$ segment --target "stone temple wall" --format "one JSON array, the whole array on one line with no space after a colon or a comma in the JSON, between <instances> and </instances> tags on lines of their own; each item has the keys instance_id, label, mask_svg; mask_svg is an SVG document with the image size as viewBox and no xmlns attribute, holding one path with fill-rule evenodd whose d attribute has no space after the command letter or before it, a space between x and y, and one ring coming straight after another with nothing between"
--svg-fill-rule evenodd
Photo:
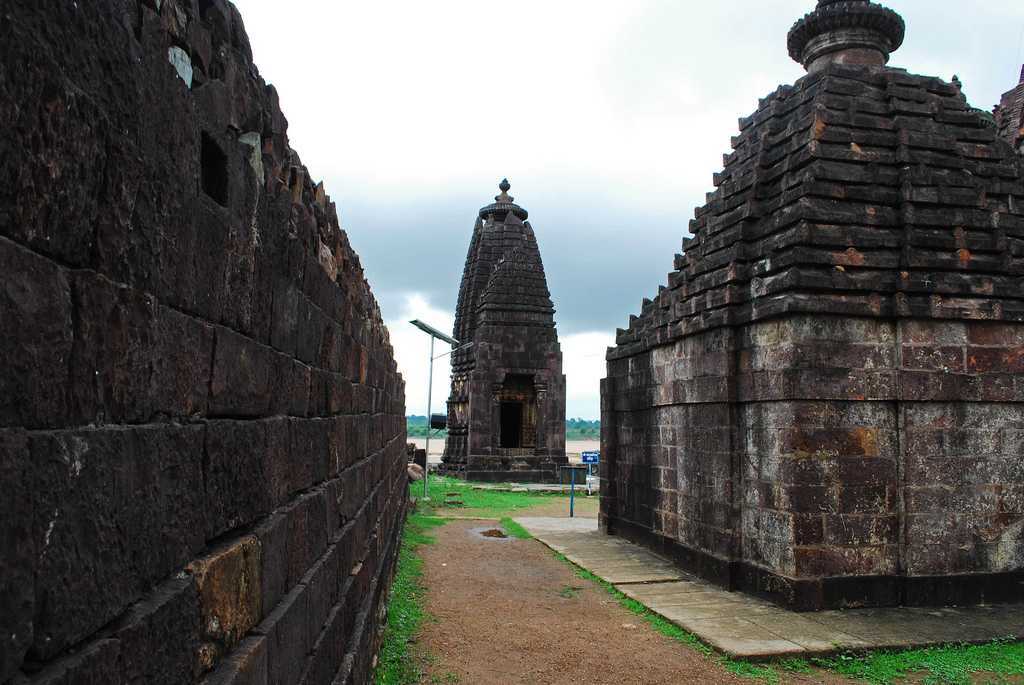
<instances>
[{"instance_id":1,"label":"stone temple wall","mask_svg":"<svg viewBox=\"0 0 1024 685\"><path fill-rule=\"evenodd\" d=\"M0 418L0 683L367 683L406 504L404 389L377 305L322 185L314 185L288 141L276 94L257 74L238 10L223 0L8 0L0 15Z\"/></svg>"},{"instance_id":2,"label":"stone temple wall","mask_svg":"<svg viewBox=\"0 0 1024 685\"><path fill-rule=\"evenodd\" d=\"M743 119L705 206L698 209L666 284L618 334L602 387L602 524L606 530L650 544L684 566L731 589L754 592L803 611L858 606L956 604L1019 599L1024 591L1024 189L1024 167L987 115L969 106L958 85L884 66L888 51L867 64L816 59L808 75L761 100L756 113ZM835 26L891 32L879 42L888 50L902 42L903 20L875 4L822 2L790 32L790 47L823 45L808 39L808 30L836 38Z\"/></svg>"},{"instance_id":3,"label":"stone temple wall","mask_svg":"<svg viewBox=\"0 0 1024 685\"><path fill-rule=\"evenodd\" d=\"M604 412L603 461L610 465L603 508L606 527L651 543L696 572L734 588L761 592L799 608L869 605L959 603L1012 597L1018 592L1024 555L1024 408L1020 403L1024 326L987 322L892 321L828 316L797 316L695 335L640 355L609 361Z\"/></svg>"}]
</instances>

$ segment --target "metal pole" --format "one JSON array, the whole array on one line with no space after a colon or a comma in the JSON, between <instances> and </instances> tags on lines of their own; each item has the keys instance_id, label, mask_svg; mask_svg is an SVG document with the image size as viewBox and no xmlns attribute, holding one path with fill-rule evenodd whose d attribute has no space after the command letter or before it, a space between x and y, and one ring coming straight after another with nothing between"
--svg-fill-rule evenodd
<instances>
[{"instance_id":1,"label":"metal pole","mask_svg":"<svg viewBox=\"0 0 1024 685\"><path fill-rule=\"evenodd\" d=\"M424 470L424 491L423 498L425 502L429 500L428 492L429 470L429 453L431 430L431 410L432 388L432 375L434 359L434 350L435 338L431 335L430 358L428 385L427 420L427 428Z\"/></svg>"},{"instance_id":2,"label":"metal pole","mask_svg":"<svg viewBox=\"0 0 1024 685\"><path fill-rule=\"evenodd\" d=\"M574 505L575 483L575 476L576 470L570 465L571 478L570 501L570 510L569 514L570 518L574 518Z\"/></svg>"}]
</instances>

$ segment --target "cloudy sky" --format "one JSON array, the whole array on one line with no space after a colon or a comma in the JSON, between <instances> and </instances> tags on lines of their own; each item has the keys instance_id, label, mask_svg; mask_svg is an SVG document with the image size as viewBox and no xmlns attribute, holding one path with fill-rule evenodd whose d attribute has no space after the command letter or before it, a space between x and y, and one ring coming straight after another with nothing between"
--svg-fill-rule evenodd
<instances>
[{"instance_id":1,"label":"cloudy sky","mask_svg":"<svg viewBox=\"0 0 1024 685\"><path fill-rule=\"evenodd\" d=\"M555 305L568 380L568 415L596 419L604 352L615 332L665 280L695 207L701 205L741 117L754 111L758 99L804 73L786 54L786 33L795 20L814 5L813 0L628 0L437 0L235 0L243 15L261 74L279 90L293 145L315 178L323 178L388 321L399 364L406 376L408 413L426 413L428 338L406 322L416 317L449 331L476 210L492 201L498 180L507 175L518 203L531 211ZM1024 35L1024 3L1015 1L891 0L908 24L907 40L890 64L947 79L957 73L973 106L989 108L1019 79ZM449 370L443 361L436 368L432 408L443 412Z\"/></svg>"}]
</instances>

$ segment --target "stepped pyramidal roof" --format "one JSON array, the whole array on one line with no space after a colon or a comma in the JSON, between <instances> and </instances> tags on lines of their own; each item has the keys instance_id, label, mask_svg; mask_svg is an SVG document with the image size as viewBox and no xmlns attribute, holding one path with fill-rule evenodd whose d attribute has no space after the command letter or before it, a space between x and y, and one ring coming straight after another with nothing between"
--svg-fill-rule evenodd
<instances>
[{"instance_id":1,"label":"stepped pyramidal roof","mask_svg":"<svg viewBox=\"0 0 1024 685\"><path fill-rule=\"evenodd\" d=\"M698 209L666 285L619 334L614 356L623 356L694 332L766 318L785 312L1024 320L1024 226L1021 169L1011 146L998 136L992 116L969 106L957 83L883 67L904 38L904 22L895 12L871 2L821 0L815 11L798 21L789 34L789 53L810 71L794 85L783 86L760 102L756 112L744 119L704 206Z\"/></svg>"}]
</instances>

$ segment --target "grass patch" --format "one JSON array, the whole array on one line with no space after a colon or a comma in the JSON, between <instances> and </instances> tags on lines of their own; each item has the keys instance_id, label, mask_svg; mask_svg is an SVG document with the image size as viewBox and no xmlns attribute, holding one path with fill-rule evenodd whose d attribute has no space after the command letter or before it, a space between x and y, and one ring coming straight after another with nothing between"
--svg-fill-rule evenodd
<instances>
[{"instance_id":1,"label":"grass patch","mask_svg":"<svg viewBox=\"0 0 1024 685\"><path fill-rule=\"evenodd\" d=\"M448 477L431 476L428 487L430 502L421 502L424 511L440 515L470 515L486 518L499 519L520 513L535 506L549 502L553 499L567 499L567 496L558 493L536 492L508 492L474 489L474 484ZM410 483L410 493L416 497L421 497L423 492L422 482ZM454 507L446 502L448 493L456 493L460 505Z\"/></svg>"},{"instance_id":2,"label":"grass patch","mask_svg":"<svg viewBox=\"0 0 1024 685\"><path fill-rule=\"evenodd\" d=\"M849 677L855 678L879 685L887 685L898 682L910 674L922 674L925 685L968 685L973 682L972 676L979 674L991 674L1000 678L999 683L1012 676L1024 676L1024 642L1005 639L981 645L951 645L901 651L880 651L861 656L842 654L837 656L810 660L813 664Z\"/></svg>"},{"instance_id":3,"label":"grass patch","mask_svg":"<svg viewBox=\"0 0 1024 685\"><path fill-rule=\"evenodd\" d=\"M528 540L533 539L533 536L522 526L510 518L504 516L500 522L502 527L507 534L512 537L523 540Z\"/></svg>"},{"instance_id":4,"label":"grass patch","mask_svg":"<svg viewBox=\"0 0 1024 685\"><path fill-rule=\"evenodd\" d=\"M422 584L423 562L416 552L421 546L433 544L435 539L428 534L430 530L446 523L444 519L414 513L407 519L400 548L395 578L391 592L383 641L373 681L379 685L412 685L419 682L422 677L422 664L409 647L427 616L423 606L426 588Z\"/></svg>"}]
</instances>

